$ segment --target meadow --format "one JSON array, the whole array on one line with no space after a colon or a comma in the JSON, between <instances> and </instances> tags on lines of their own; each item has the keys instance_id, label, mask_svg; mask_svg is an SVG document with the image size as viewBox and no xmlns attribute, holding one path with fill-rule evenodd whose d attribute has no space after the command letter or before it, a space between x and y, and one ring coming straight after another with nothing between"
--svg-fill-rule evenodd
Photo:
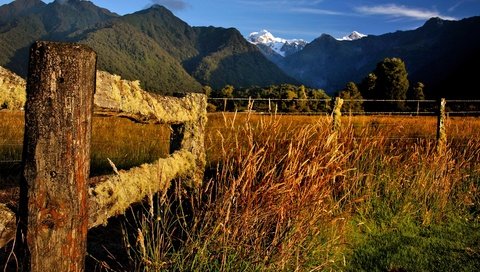
<instances>
[{"instance_id":1,"label":"meadow","mask_svg":"<svg viewBox=\"0 0 480 272\"><path fill-rule=\"evenodd\" d=\"M480 138L480 119L471 117L451 117L447 121L448 149L438 154L435 143L436 121L435 117L361 116L347 116L342 119L342 129L337 132L332 132L330 116L272 116L210 113L206 131L207 167L204 182L201 188L192 189L182 188L177 180L168 193L156 196L155 201L141 205L120 221L122 246L115 247L121 252L110 252L104 259L89 251L90 262L94 261L93 268L100 271L323 271L480 271ZM95 118L92 138L92 175L111 172L105 158L110 158L121 168L127 168L168 154L169 128L162 126L135 124L127 120L103 116ZM23 113L0 112L0 161L20 160L21 156ZM4 185L9 183L8 173L13 173L19 168L4 161L1 170ZM95 243L95 247L104 248L109 246Z\"/></svg>"}]
</instances>

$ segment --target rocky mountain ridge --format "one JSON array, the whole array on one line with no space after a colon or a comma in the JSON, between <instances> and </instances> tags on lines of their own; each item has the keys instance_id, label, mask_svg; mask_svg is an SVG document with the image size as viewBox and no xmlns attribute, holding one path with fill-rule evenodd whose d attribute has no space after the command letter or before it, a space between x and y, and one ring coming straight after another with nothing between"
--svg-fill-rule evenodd
<instances>
[{"instance_id":1,"label":"rocky mountain ridge","mask_svg":"<svg viewBox=\"0 0 480 272\"><path fill-rule=\"evenodd\" d=\"M259 46L259 48L264 50L266 54L270 53L263 48L267 47L275 53L283 57L293 54L300 51L304 48L307 43L305 40L299 39L290 39L290 40L277 37L273 36L268 30L262 30L258 32L253 32L248 36L247 40L253 44Z\"/></svg>"},{"instance_id":2,"label":"rocky mountain ridge","mask_svg":"<svg viewBox=\"0 0 480 272\"><path fill-rule=\"evenodd\" d=\"M361 39L367 37L368 35L363 34L356 31L354 31L348 35L336 40L345 41L352 41Z\"/></svg>"}]
</instances>

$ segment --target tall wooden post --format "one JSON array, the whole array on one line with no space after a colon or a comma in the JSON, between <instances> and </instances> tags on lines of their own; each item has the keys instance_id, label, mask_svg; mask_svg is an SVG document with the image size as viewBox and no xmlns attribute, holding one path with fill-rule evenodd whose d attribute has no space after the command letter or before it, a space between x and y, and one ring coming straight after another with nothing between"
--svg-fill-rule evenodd
<instances>
[{"instance_id":1,"label":"tall wooden post","mask_svg":"<svg viewBox=\"0 0 480 272\"><path fill-rule=\"evenodd\" d=\"M341 110L343 103L343 99L339 97L336 97L335 99L334 106L332 114L333 120L333 129L336 133L337 132L340 130L341 126Z\"/></svg>"},{"instance_id":2,"label":"tall wooden post","mask_svg":"<svg viewBox=\"0 0 480 272\"><path fill-rule=\"evenodd\" d=\"M437 152L441 152L445 150L447 142L447 137L445 121L446 123L446 102L445 98L442 98L439 102L439 106L437 126Z\"/></svg>"},{"instance_id":3,"label":"tall wooden post","mask_svg":"<svg viewBox=\"0 0 480 272\"><path fill-rule=\"evenodd\" d=\"M27 86L27 96L25 121L24 164L23 196L27 198L20 201L28 203L27 230L26 238L30 257L30 271L84 271L88 222L87 197L87 180L89 176L91 127L96 67L96 53L85 46L81 45L47 42L36 42L31 46Z\"/></svg>"}]
</instances>

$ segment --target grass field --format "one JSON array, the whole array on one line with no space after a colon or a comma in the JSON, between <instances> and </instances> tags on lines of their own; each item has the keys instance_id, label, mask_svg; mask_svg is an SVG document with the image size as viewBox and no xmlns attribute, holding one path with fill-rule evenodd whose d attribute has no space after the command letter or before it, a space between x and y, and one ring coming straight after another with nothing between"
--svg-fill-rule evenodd
<instances>
[{"instance_id":1,"label":"grass field","mask_svg":"<svg viewBox=\"0 0 480 272\"><path fill-rule=\"evenodd\" d=\"M160 157L165 157L169 154L170 128L163 125L143 124L135 123L129 120L125 119L106 116L96 116L93 121L91 154L91 174L95 176L103 174L112 173L111 167L107 160L107 157L114 162L119 169L127 169L139 164L151 162ZM23 112L9 112L5 111L0 113L0 163L5 167L11 165L15 166L16 162L20 161L22 155L24 116Z\"/></svg>"},{"instance_id":2,"label":"grass field","mask_svg":"<svg viewBox=\"0 0 480 272\"><path fill-rule=\"evenodd\" d=\"M435 147L436 119L432 117L343 117L341 131L332 133L329 117L289 116L262 116L243 114L211 114L209 118L205 142L207 150L207 168L203 187L196 190L185 190L175 185L170 193L158 197L154 213L133 211L124 232L127 263L117 269L145 271L175 270L182 271L463 271L480 271L480 138L480 118L449 118L447 124L448 148L444 153L438 154ZM107 173L106 156L125 168L155 159L168 153L169 128L136 124L126 120L101 117L94 120L92 156L92 173ZM19 160L21 152L23 114L0 112L0 160ZM98 270L115 269L111 261L99 261ZM13 168L2 166L3 174Z\"/></svg>"}]
</instances>

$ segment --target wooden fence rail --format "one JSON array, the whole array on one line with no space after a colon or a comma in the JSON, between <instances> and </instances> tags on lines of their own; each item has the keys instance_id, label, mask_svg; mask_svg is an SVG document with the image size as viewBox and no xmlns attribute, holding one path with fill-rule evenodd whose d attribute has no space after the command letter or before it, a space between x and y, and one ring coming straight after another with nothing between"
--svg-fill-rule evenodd
<instances>
[{"instance_id":1,"label":"wooden fence rail","mask_svg":"<svg viewBox=\"0 0 480 272\"><path fill-rule=\"evenodd\" d=\"M15 215L6 205L0 204L0 248L17 236L17 240L27 239L26 264L31 271L83 271L86 252L86 237L88 229L106 223L110 217L124 213L131 204L142 201L146 196L167 189L172 179L182 178L188 186L197 186L202 182L205 165L204 132L206 121L206 97L201 94L189 94L182 98L156 96L141 90L138 82L131 82L100 72L96 73L96 54L90 49L82 45L46 42L37 42L31 47L27 93L24 151L24 178L21 184L21 193L17 223L15 225ZM171 152L169 157L125 171L116 171L115 175L89 178L91 124L93 108L97 111L130 118L142 122L164 123L172 125Z\"/></svg>"}]
</instances>

